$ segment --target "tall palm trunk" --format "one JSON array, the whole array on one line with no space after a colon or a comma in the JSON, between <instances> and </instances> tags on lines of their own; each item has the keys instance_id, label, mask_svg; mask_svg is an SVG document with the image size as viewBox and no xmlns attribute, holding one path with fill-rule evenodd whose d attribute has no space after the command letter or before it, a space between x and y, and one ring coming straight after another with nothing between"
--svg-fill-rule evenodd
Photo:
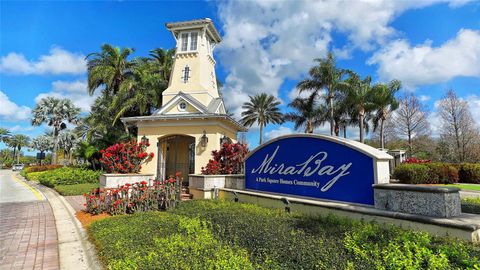
<instances>
[{"instance_id":1,"label":"tall palm trunk","mask_svg":"<svg viewBox=\"0 0 480 270\"><path fill-rule=\"evenodd\" d=\"M363 108L361 108L359 112L359 117L360 137L360 142L363 143L364 143L364 116L365 112Z\"/></svg>"},{"instance_id":2,"label":"tall palm trunk","mask_svg":"<svg viewBox=\"0 0 480 270\"><path fill-rule=\"evenodd\" d=\"M53 143L52 159L51 163L55 165L57 164L57 159L58 141L58 128L56 127L54 127L54 134Z\"/></svg>"},{"instance_id":3,"label":"tall palm trunk","mask_svg":"<svg viewBox=\"0 0 480 270\"><path fill-rule=\"evenodd\" d=\"M21 148L18 148L17 157L17 164L19 164L19 160L20 152Z\"/></svg>"},{"instance_id":4,"label":"tall palm trunk","mask_svg":"<svg viewBox=\"0 0 480 270\"><path fill-rule=\"evenodd\" d=\"M333 137L334 131L334 111L333 98L333 94L331 93L329 93L329 98L330 116L330 133Z\"/></svg>"},{"instance_id":5,"label":"tall palm trunk","mask_svg":"<svg viewBox=\"0 0 480 270\"><path fill-rule=\"evenodd\" d=\"M383 149L385 148L384 141L384 120L382 117L380 124L380 134L381 148Z\"/></svg>"},{"instance_id":6,"label":"tall palm trunk","mask_svg":"<svg viewBox=\"0 0 480 270\"><path fill-rule=\"evenodd\" d=\"M262 145L263 129L263 126L264 125L260 124L260 134L259 145Z\"/></svg>"},{"instance_id":7,"label":"tall palm trunk","mask_svg":"<svg viewBox=\"0 0 480 270\"><path fill-rule=\"evenodd\" d=\"M311 133L309 134L313 133L312 121L308 120L306 126L306 133Z\"/></svg>"},{"instance_id":8,"label":"tall palm trunk","mask_svg":"<svg viewBox=\"0 0 480 270\"><path fill-rule=\"evenodd\" d=\"M343 130L344 139L345 138L347 138L347 130L346 132L347 128L347 125L344 125Z\"/></svg>"},{"instance_id":9,"label":"tall palm trunk","mask_svg":"<svg viewBox=\"0 0 480 270\"><path fill-rule=\"evenodd\" d=\"M16 147L13 147L13 160L15 160L16 154Z\"/></svg>"}]
</instances>

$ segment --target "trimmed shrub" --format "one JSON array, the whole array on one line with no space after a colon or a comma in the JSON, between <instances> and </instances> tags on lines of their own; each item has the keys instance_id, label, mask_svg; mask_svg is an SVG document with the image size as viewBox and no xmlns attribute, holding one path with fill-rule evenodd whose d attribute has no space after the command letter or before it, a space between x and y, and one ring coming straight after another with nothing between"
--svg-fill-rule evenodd
<instances>
[{"instance_id":1,"label":"trimmed shrub","mask_svg":"<svg viewBox=\"0 0 480 270\"><path fill-rule=\"evenodd\" d=\"M255 269L248 259L247 252L243 249L231 246L216 239L205 223L196 218L191 218L155 212L137 214L133 216L125 216L121 218L112 218L93 223L89 228L89 232L94 241L100 258L108 269L193 269Z\"/></svg>"},{"instance_id":2,"label":"trimmed shrub","mask_svg":"<svg viewBox=\"0 0 480 270\"><path fill-rule=\"evenodd\" d=\"M402 183L409 184L450 184L459 182L458 168L448 163L411 163L409 164L401 164L395 168L393 176L397 179Z\"/></svg>"},{"instance_id":3,"label":"trimmed shrub","mask_svg":"<svg viewBox=\"0 0 480 270\"><path fill-rule=\"evenodd\" d=\"M68 185L88 183L97 183L100 175L103 172L67 167L63 167L55 170L40 172L36 173L39 174L35 176L41 184L52 188L57 185ZM27 174L29 177L32 174Z\"/></svg>"},{"instance_id":4,"label":"trimmed shrub","mask_svg":"<svg viewBox=\"0 0 480 270\"><path fill-rule=\"evenodd\" d=\"M288 214L281 210L264 208L256 205L221 201L196 200L182 203L172 211L162 212L151 212L115 217L94 222L89 228L89 233L97 248L99 255L107 269L478 269L480 265L480 246L454 239L434 237L426 233L411 231L392 226L382 226L377 224L337 218L333 216L312 216L296 213Z\"/></svg>"},{"instance_id":5,"label":"trimmed shrub","mask_svg":"<svg viewBox=\"0 0 480 270\"><path fill-rule=\"evenodd\" d=\"M431 181L430 168L423 164L401 164L395 168L393 176L397 179L402 183L409 184L419 184L430 183Z\"/></svg>"},{"instance_id":6,"label":"trimmed shrub","mask_svg":"<svg viewBox=\"0 0 480 270\"><path fill-rule=\"evenodd\" d=\"M459 181L462 183L471 183L480 184L480 164L476 163L472 164L473 163L464 163L466 164L461 164L459 171Z\"/></svg>"},{"instance_id":7,"label":"trimmed shrub","mask_svg":"<svg viewBox=\"0 0 480 270\"><path fill-rule=\"evenodd\" d=\"M426 166L430 169L429 174L430 176L427 183L425 184L450 184L457 183L459 180L458 169L450 164L446 163L425 163L424 165Z\"/></svg>"}]
</instances>

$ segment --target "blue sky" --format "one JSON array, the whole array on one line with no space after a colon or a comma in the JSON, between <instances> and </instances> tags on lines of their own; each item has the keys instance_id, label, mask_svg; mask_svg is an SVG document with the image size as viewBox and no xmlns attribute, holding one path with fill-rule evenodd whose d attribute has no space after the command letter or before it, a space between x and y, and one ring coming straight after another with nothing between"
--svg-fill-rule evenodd
<instances>
[{"instance_id":1,"label":"blue sky","mask_svg":"<svg viewBox=\"0 0 480 270\"><path fill-rule=\"evenodd\" d=\"M98 51L101 44L108 43L118 46L135 48L135 56L146 56L149 50L157 47L170 48L174 46L174 40L163 24L168 22L210 17L225 39L216 49L217 75L224 84L223 92L228 110L238 115L241 105L250 95L260 92L272 93L283 101L282 109L287 110L286 105L296 95L295 86L313 64L312 59L324 56L329 49L338 55L338 65L355 71L363 76L370 75L377 81L401 80L404 86L403 92L415 92L431 112L430 119L434 133L439 126L434 104L451 88L468 101L475 118L480 123L480 1L375 1L347 1L318 2L314 1L259 1L97 2L0 2L0 126L10 128L13 132L36 136L45 132L45 127L32 128L29 123L30 110L39 98L49 95L69 97L86 113L94 98L87 95L85 87L86 72L83 58L89 53ZM280 126L268 126L265 135L267 139L293 132L291 123ZM258 130L253 128L247 137L252 147L258 143ZM355 139L357 131L352 126L349 133ZM329 127L323 127L316 132L325 132Z\"/></svg>"}]
</instances>

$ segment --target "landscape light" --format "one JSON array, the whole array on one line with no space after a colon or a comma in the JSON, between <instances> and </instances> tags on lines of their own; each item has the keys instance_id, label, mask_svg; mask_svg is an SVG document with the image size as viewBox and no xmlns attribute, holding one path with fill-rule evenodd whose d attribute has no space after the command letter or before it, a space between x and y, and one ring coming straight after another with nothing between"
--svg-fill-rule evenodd
<instances>
[{"instance_id":1,"label":"landscape light","mask_svg":"<svg viewBox=\"0 0 480 270\"><path fill-rule=\"evenodd\" d=\"M285 205L285 211L289 213L291 212L290 203L288 199L286 198L281 198L281 200Z\"/></svg>"},{"instance_id":2,"label":"landscape light","mask_svg":"<svg viewBox=\"0 0 480 270\"><path fill-rule=\"evenodd\" d=\"M202 135L200 143L203 148L205 148L206 147L208 142L208 138L206 134L206 132L204 129L203 133L203 137Z\"/></svg>"},{"instance_id":3,"label":"landscape light","mask_svg":"<svg viewBox=\"0 0 480 270\"><path fill-rule=\"evenodd\" d=\"M233 191L234 197L235 195L234 201L237 202L239 201L239 198L237 192Z\"/></svg>"}]
</instances>

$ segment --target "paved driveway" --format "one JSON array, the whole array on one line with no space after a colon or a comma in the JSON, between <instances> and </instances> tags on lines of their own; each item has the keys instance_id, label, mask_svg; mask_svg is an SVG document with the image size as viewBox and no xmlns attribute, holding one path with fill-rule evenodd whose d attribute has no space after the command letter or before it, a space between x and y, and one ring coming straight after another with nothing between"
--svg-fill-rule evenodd
<instances>
[{"instance_id":1,"label":"paved driveway","mask_svg":"<svg viewBox=\"0 0 480 270\"><path fill-rule=\"evenodd\" d=\"M44 199L43 195L23 182L9 170L0 170L0 269L59 269L58 245L57 234L55 223L55 219L49 202Z\"/></svg>"}]
</instances>

